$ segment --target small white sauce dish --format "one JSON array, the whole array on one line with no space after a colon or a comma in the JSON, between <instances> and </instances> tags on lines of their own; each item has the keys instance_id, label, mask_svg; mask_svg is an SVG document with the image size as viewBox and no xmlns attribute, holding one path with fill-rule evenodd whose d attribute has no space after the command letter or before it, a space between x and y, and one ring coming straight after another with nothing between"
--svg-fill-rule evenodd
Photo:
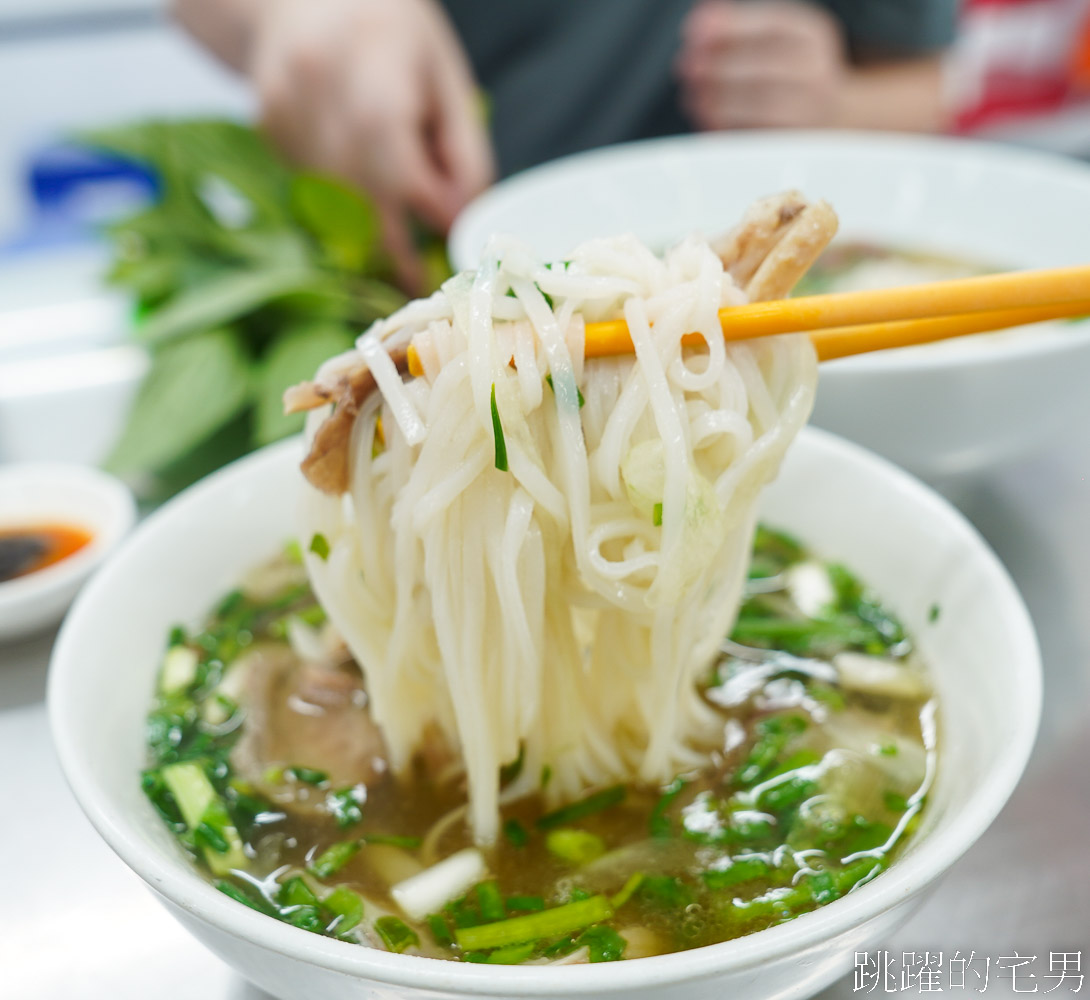
<instances>
[{"instance_id":1,"label":"small white sauce dish","mask_svg":"<svg viewBox=\"0 0 1090 1000\"><path fill-rule=\"evenodd\" d=\"M132 528L137 513L132 493L119 480L94 468L68 464L27 462L0 466L0 532L25 527L55 524L84 528L92 538L86 545L52 565L0 583L0 643L35 633L59 622L83 583Z\"/></svg>"}]
</instances>

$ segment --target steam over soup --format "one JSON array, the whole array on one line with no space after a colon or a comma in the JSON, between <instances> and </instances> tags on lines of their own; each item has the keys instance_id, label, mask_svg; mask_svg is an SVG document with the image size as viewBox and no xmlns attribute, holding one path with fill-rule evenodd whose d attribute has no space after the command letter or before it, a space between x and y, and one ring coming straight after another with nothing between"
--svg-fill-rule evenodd
<instances>
[{"instance_id":1,"label":"steam over soup","mask_svg":"<svg viewBox=\"0 0 1090 1000\"><path fill-rule=\"evenodd\" d=\"M546 804L552 776L547 762L531 778L539 791L508 802L503 792L526 780L524 754L507 762L501 773L501 834L489 847L476 845L468 823L465 769L439 738L418 752L408 773L397 777L388 766L383 738L371 719L362 675L311 593L297 547L260 570L223 600L198 631L171 633L149 722L145 792L192 859L222 892L263 913L307 930L391 951L484 963L608 961L683 950L742 936L826 905L876 877L892 862L917 826L935 768L935 709L926 672L901 624L848 568L818 560L785 534L759 527L739 615L719 657L700 683L700 699L719 721L714 736L700 747L701 761L664 784L612 783L560 805Z\"/></svg>"}]
</instances>

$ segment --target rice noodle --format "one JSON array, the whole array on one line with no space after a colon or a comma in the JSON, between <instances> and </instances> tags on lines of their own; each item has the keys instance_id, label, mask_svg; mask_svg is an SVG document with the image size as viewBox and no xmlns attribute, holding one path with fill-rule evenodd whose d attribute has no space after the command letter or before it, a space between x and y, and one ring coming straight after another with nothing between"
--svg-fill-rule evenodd
<instances>
[{"instance_id":1,"label":"rice noodle","mask_svg":"<svg viewBox=\"0 0 1090 1000\"><path fill-rule=\"evenodd\" d=\"M316 593L364 670L375 720L382 726L394 770L407 769L428 728L435 726L464 762L469 794L468 818L478 843L490 843L498 833L500 765L524 753L524 766L503 798L537 791L544 764L552 770L545 798L561 802L603 783L626 780L665 781L696 762L712 719L695 686L729 628L740 598L760 488L775 475L785 450L811 411L817 362L808 338L799 334L724 345L715 311L745 298L707 244L691 238L659 258L632 237L586 243L565 264L547 267L512 240L493 240L476 275L458 274L436 295L375 325L358 343L381 389L362 405L352 436L350 493L333 499L308 486L302 512L302 538L323 532L332 547L328 560L307 556ZM583 360L583 320L625 315L636 347L635 357ZM384 352L412 341L425 374L404 385ZM494 468L493 389L510 470ZM683 348L680 337L694 330L706 343ZM385 443L376 445L376 421L381 416Z\"/></svg>"}]
</instances>

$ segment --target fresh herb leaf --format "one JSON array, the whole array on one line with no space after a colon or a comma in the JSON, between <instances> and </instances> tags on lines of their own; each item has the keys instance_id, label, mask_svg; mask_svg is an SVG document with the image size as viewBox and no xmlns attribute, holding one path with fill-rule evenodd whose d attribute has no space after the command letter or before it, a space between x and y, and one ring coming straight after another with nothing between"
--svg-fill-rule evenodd
<instances>
[{"instance_id":1,"label":"fresh herb leaf","mask_svg":"<svg viewBox=\"0 0 1090 1000\"><path fill-rule=\"evenodd\" d=\"M273 270L241 269L228 271L183 291L145 321L137 330L139 338L149 344L163 344L189 334L197 333L235 321L270 301L289 294L306 290L318 284L321 278L317 272L305 267L290 266Z\"/></svg>"},{"instance_id":2,"label":"fresh herb leaf","mask_svg":"<svg viewBox=\"0 0 1090 1000\"><path fill-rule=\"evenodd\" d=\"M249 398L250 361L238 333L227 329L216 329L203 332L164 347L154 355L150 369L138 392L126 427L106 464L114 472L127 473L161 468L189 452L226 424L246 406Z\"/></svg>"},{"instance_id":3,"label":"fresh herb leaf","mask_svg":"<svg viewBox=\"0 0 1090 1000\"><path fill-rule=\"evenodd\" d=\"M351 348L354 340L344 325L327 321L288 326L271 339L256 367L253 430L256 445L264 445L302 430L305 414L284 415L283 398L285 390L297 383L310 378L324 361Z\"/></svg>"},{"instance_id":4,"label":"fresh herb leaf","mask_svg":"<svg viewBox=\"0 0 1090 1000\"><path fill-rule=\"evenodd\" d=\"M378 250L380 230L377 213L373 205L356 189L333 177L312 173L301 173L291 180L290 206L297 220L319 240L328 255L343 270L357 272L367 267Z\"/></svg>"}]
</instances>

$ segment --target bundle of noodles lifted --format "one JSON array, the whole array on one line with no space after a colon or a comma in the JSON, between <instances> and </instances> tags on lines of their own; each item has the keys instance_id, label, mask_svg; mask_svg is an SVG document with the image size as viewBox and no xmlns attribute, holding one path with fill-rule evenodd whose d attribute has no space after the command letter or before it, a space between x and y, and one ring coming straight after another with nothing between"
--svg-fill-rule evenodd
<instances>
[{"instance_id":1,"label":"bundle of noodles lifted","mask_svg":"<svg viewBox=\"0 0 1090 1000\"><path fill-rule=\"evenodd\" d=\"M429 299L413 302L363 334L355 350L323 364L314 381L288 390L288 410L312 409L301 527L309 574L319 600L362 669L372 717L382 731L389 768L404 776L419 756L444 754L465 772L472 837L483 846L499 836L500 803L541 792L550 808L616 782L655 786L706 763L709 746L723 742L723 719L705 701L699 687L737 613L753 538L757 498L811 411L816 381L816 355L805 334L724 343L719 308L786 295L836 230L832 210L792 193L756 203L736 229L714 245L692 237L659 256L632 237L590 241L562 261L543 264L519 243L497 238L486 248L478 272L457 274ZM584 359L584 322L624 316L635 354ZM518 775L501 787L501 767L518 759Z\"/></svg>"}]
</instances>

